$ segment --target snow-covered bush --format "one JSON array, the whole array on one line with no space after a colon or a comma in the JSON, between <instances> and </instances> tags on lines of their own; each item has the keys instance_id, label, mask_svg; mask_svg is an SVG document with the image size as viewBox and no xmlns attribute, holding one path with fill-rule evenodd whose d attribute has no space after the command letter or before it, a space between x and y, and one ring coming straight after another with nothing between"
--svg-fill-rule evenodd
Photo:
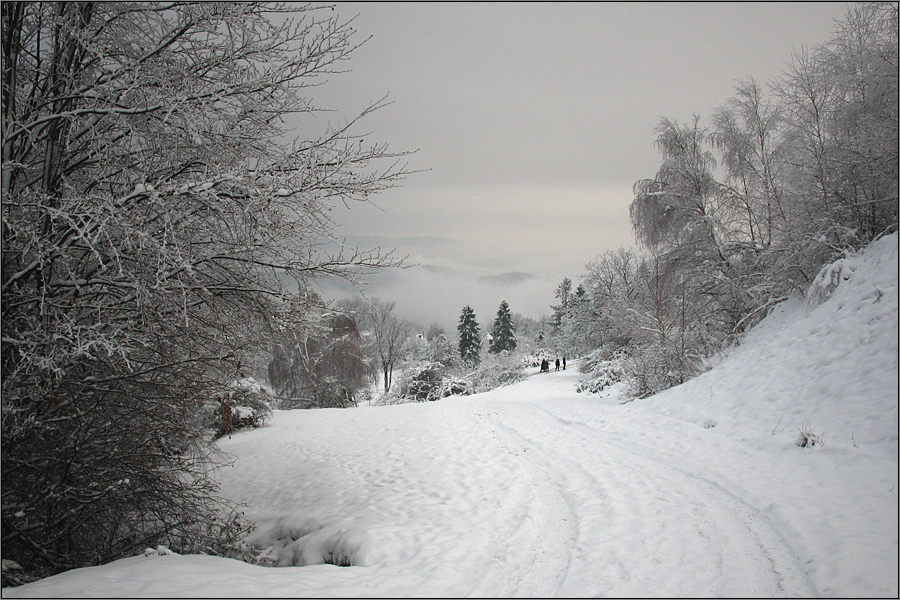
<instances>
[{"instance_id":1,"label":"snow-covered bush","mask_svg":"<svg viewBox=\"0 0 900 600\"><path fill-rule=\"evenodd\" d=\"M476 371L465 378L470 382L475 393L485 392L500 387L516 383L525 379L525 369L521 360L513 359L506 351L496 356L489 355Z\"/></svg>"},{"instance_id":2,"label":"snow-covered bush","mask_svg":"<svg viewBox=\"0 0 900 600\"><path fill-rule=\"evenodd\" d=\"M655 342L623 348L611 345L597 350L582 359L578 370L583 374L577 388L578 392L598 393L610 386L620 383L627 385L629 395L645 397L677 385L702 372L708 363L704 362L701 355L689 354L676 344Z\"/></svg>"},{"instance_id":3,"label":"snow-covered bush","mask_svg":"<svg viewBox=\"0 0 900 600\"><path fill-rule=\"evenodd\" d=\"M18 563L12 560L2 559L0 563L2 566L2 571L0 571L0 577L2 577L2 588L19 586L37 580L37 577L27 574Z\"/></svg>"},{"instance_id":4,"label":"snow-covered bush","mask_svg":"<svg viewBox=\"0 0 900 600\"><path fill-rule=\"evenodd\" d=\"M632 387L634 394L639 397L646 397L682 383L702 372L704 363L702 355L685 353L675 342L649 344L629 353L622 362L623 372Z\"/></svg>"},{"instance_id":5,"label":"snow-covered bush","mask_svg":"<svg viewBox=\"0 0 900 600\"><path fill-rule=\"evenodd\" d=\"M208 403L206 414L206 426L213 430L213 440L226 435L230 435L235 431L246 428L255 428L263 426L271 415L271 403L273 396L270 390L257 382L252 377L233 382L228 397L221 397L212 402Z\"/></svg>"},{"instance_id":6,"label":"snow-covered bush","mask_svg":"<svg viewBox=\"0 0 900 600\"><path fill-rule=\"evenodd\" d=\"M402 404L410 401L403 398L398 395L398 386L395 384L389 392L379 391L373 394L370 399L370 404L374 406L386 406Z\"/></svg>"},{"instance_id":7,"label":"snow-covered bush","mask_svg":"<svg viewBox=\"0 0 900 600\"><path fill-rule=\"evenodd\" d=\"M441 398L441 383L445 375L446 368L442 364L435 362L425 362L410 366L406 368L396 387L396 396L401 399L407 401L421 402L437 400Z\"/></svg>"},{"instance_id":8,"label":"snow-covered bush","mask_svg":"<svg viewBox=\"0 0 900 600\"><path fill-rule=\"evenodd\" d=\"M506 351L497 356L489 355L477 370L463 377L453 373L441 363L433 362L425 362L407 366L398 382L391 391L380 400L378 404L393 404L405 402L421 402L438 400L454 395L468 395L487 391L521 381L525 378L524 368L521 361L510 357Z\"/></svg>"},{"instance_id":9,"label":"snow-covered bush","mask_svg":"<svg viewBox=\"0 0 900 600\"><path fill-rule=\"evenodd\" d=\"M456 395L470 395L474 393L474 390L472 384L464 378L452 375L447 375L441 381L441 397L443 398Z\"/></svg>"},{"instance_id":10,"label":"snow-covered bush","mask_svg":"<svg viewBox=\"0 0 900 600\"><path fill-rule=\"evenodd\" d=\"M608 387L624 380L625 376L624 362L627 357L623 352L619 351L612 352L606 349L600 349L583 358L579 367L579 372L583 374L576 388L578 392L599 393Z\"/></svg>"},{"instance_id":11,"label":"snow-covered bush","mask_svg":"<svg viewBox=\"0 0 900 600\"><path fill-rule=\"evenodd\" d=\"M848 281L857 267L856 262L853 257L848 255L822 267L810 286L807 292L807 301L810 306L817 306L829 298L837 287L844 281Z\"/></svg>"},{"instance_id":12,"label":"snow-covered bush","mask_svg":"<svg viewBox=\"0 0 900 600\"><path fill-rule=\"evenodd\" d=\"M540 367L542 360L547 360L552 362L554 355L548 350L542 349L535 352L524 355L521 359L522 365L526 368Z\"/></svg>"},{"instance_id":13,"label":"snow-covered bush","mask_svg":"<svg viewBox=\"0 0 900 600\"><path fill-rule=\"evenodd\" d=\"M428 361L407 366L396 384L389 393L382 396L376 403L382 405L396 404L408 402L419 402L434 401L454 395L469 395L475 392L473 385L465 378L452 374L446 366L438 362Z\"/></svg>"}]
</instances>

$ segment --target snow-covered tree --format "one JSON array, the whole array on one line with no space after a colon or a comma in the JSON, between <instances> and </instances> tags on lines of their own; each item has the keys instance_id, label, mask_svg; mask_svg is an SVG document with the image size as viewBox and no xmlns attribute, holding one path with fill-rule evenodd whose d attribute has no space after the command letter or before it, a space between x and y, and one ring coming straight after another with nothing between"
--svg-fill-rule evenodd
<instances>
[{"instance_id":1,"label":"snow-covered tree","mask_svg":"<svg viewBox=\"0 0 900 600\"><path fill-rule=\"evenodd\" d=\"M851 5L829 41L811 51L797 51L775 89L786 116L784 135L791 141L787 162L789 167L791 204L798 217L791 235L784 245L806 260L795 264L803 279L798 286L804 288L836 251L857 248L894 227L898 217L898 28L898 5L894 2L871 2Z\"/></svg>"},{"instance_id":2,"label":"snow-covered tree","mask_svg":"<svg viewBox=\"0 0 900 600\"><path fill-rule=\"evenodd\" d=\"M657 145L664 161L653 179L636 182L630 213L637 238L649 254L640 271L638 291L629 307L631 362L644 364L646 393L680 381L692 373L701 356L742 333L770 307L793 293L803 293L823 264L844 252L853 250L898 227L898 9L896 3L864 3L850 7L830 41L814 49L795 52L785 72L768 93L751 78L738 83L733 96L716 112L708 128L696 117L685 126L663 118L657 129Z\"/></svg>"},{"instance_id":3,"label":"snow-covered tree","mask_svg":"<svg viewBox=\"0 0 900 600\"><path fill-rule=\"evenodd\" d=\"M353 134L354 122L318 130L310 93L354 51L353 29L330 10L251 2L183 3L8 2L2 4L2 500L3 555L32 572L46 573L107 561L164 541L182 551L220 552L220 509L209 470L213 454L200 423L203 406L231 393L233 383L270 343L273 331L306 313L302 291L311 278L326 274L353 277L394 261L378 252L335 250L330 211L392 186L405 172L383 145L369 145ZM309 135L289 145L280 143L298 123Z\"/></svg>"},{"instance_id":4,"label":"snow-covered tree","mask_svg":"<svg viewBox=\"0 0 900 600\"><path fill-rule=\"evenodd\" d=\"M477 365L480 361L480 356L482 344L480 329L473 309L467 305L462 310L458 326L458 348L459 354L464 363L471 365Z\"/></svg>"},{"instance_id":5,"label":"snow-covered tree","mask_svg":"<svg viewBox=\"0 0 900 600\"><path fill-rule=\"evenodd\" d=\"M600 317L602 310L599 305L588 293L583 284L579 284L569 300L569 306L553 336L556 352L571 358L581 355L599 346L602 342L602 337L599 333L598 328L602 321Z\"/></svg>"},{"instance_id":6,"label":"snow-covered tree","mask_svg":"<svg viewBox=\"0 0 900 600\"><path fill-rule=\"evenodd\" d=\"M744 243L751 252L760 252L770 247L789 225L785 204L784 179L785 142L779 133L784 127L783 109L767 95L761 85L753 77L739 82L735 89L735 95L714 113L711 139L721 154L726 177L722 185L722 203L730 206L728 227L732 241Z\"/></svg>"},{"instance_id":7,"label":"snow-covered tree","mask_svg":"<svg viewBox=\"0 0 900 600\"><path fill-rule=\"evenodd\" d=\"M458 362L457 353L446 333L443 327L433 323L426 334L425 337L426 344L424 360L439 363L447 367L451 367Z\"/></svg>"},{"instance_id":8,"label":"snow-covered tree","mask_svg":"<svg viewBox=\"0 0 900 600\"><path fill-rule=\"evenodd\" d=\"M311 324L301 329L291 331L274 345L273 358L268 367L269 381L279 395L281 408L344 407L357 405L359 393L371 384L377 371L364 355L359 331L353 317L337 312L326 310Z\"/></svg>"},{"instance_id":9,"label":"snow-covered tree","mask_svg":"<svg viewBox=\"0 0 900 600\"><path fill-rule=\"evenodd\" d=\"M515 350L517 343L515 335L516 328L512 320L510 309L505 299L500 305L492 326L491 334L493 341L489 349L490 353L498 354L504 351L511 352Z\"/></svg>"},{"instance_id":10,"label":"snow-covered tree","mask_svg":"<svg viewBox=\"0 0 900 600\"><path fill-rule=\"evenodd\" d=\"M363 321L371 334L370 349L374 354L382 373L384 389L386 393L390 391L392 383L394 369L404 357L406 350L406 345L410 332L410 325L394 313L395 303L374 298L365 305L363 312Z\"/></svg>"},{"instance_id":11,"label":"snow-covered tree","mask_svg":"<svg viewBox=\"0 0 900 600\"><path fill-rule=\"evenodd\" d=\"M664 160L655 178L637 182L634 187L634 199L630 207L631 220L638 240L647 248L662 252L680 248L691 248L696 253L714 253L721 246L718 189L713 174L717 162L708 143L709 131L700 124L700 117L696 114L690 124L683 125L663 117L656 129L657 137L656 144Z\"/></svg>"},{"instance_id":12,"label":"snow-covered tree","mask_svg":"<svg viewBox=\"0 0 900 600\"><path fill-rule=\"evenodd\" d=\"M549 328L549 317L538 318L538 319L528 317L519 313L512 313L512 320L516 327L517 350L521 352L532 353L545 348L547 335Z\"/></svg>"},{"instance_id":13,"label":"snow-covered tree","mask_svg":"<svg viewBox=\"0 0 900 600\"><path fill-rule=\"evenodd\" d=\"M555 297L559 299L560 303L556 305L552 305L553 313L552 322L555 328L559 328L569 308L569 300L572 293L572 281L566 276L557 287L555 293Z\"/></svg>"}]
</instances>

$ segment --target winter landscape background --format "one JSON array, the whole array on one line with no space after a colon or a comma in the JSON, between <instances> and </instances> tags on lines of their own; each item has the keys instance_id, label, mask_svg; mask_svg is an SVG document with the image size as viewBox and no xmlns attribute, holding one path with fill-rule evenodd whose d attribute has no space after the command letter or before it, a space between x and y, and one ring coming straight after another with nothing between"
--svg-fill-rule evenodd
<instances>
[{"instance_id":1,"label":"winter landscape background","mask_svg":"<svg viewBox=\"0 0 900 600\"><path fill-rule=\"evenodd\" d=\"M578 279L586 262L603 251L635 246L629 214L634 182L657 172L660 157L653 143L660 114L685 123L697 112L706 118L731 94L737 81L750 75L762 84L780 76L794 49L812 48L828 39L848 5L828 2L783 3L766 7L737 3L532 3L515 8L487 3L461 8L437 3L380 4L338 3L363 36L372 36L349 64L352 73L333 79L315 94L337 110L353 115L366 100L387 96L392 104L370 116L366 131L388 132L395 148L414 149L409 165L423 170L371 204L337 208L338 233L359 246L396 248L416 267L375 273L360 285L367 293L395 303L405 317L426 327L434 321L452 333L462 306L469 304L484 321L505 298L514 312L535 320L545 316L561 278ZM321 281L325 295L345 295L349 286L336 280Z\"/></svg>"},{"instance_id":2,"label":"winter landscape background","mask_svg":"<svg viewBox=\"0 0 900 600\"><path fill-rule=\"evenodd\" d=\"M598 395L576 393L578 370L530 374L526 381L483 394L395 406L276 412L269 427L237 433L219 443L235 462L219 472L224 494L240 502L258 527L250 541L280 569L211 556L177 555L161 548L104 566L76 570L4 592L4 597L375 597L463 596L764 597L896 597L898 590L898 239L895 233L840 264L840 286L819 306L795 298L761 323L740 345L714 358L715 367L694 380L647 399L632 399L615 386ZM801 448L803 435L815 436L817 443Z\"/></svg>"},{"instance_id":3,"label":"winter landscape background","mask_svg":"<svg viewBox=\"0 0 900 600\"><path fill-rule=\"evenodd\" d=\"M2 6L2 473L2 584L4 597L279 596L666 596L898 596L898 215L900 211L898 3L683 3L385 4L5 2Z\"/></svg>"}]
</instances>

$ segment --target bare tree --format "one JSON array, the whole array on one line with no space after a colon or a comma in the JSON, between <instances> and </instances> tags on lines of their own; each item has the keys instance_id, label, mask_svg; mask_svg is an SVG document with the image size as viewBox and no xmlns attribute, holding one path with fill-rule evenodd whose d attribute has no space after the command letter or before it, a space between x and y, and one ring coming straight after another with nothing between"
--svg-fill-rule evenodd
<instances>
[{"instance_id":1,"label":"bare tree","mask_svg":"<svg viewBox=\"0 0 900 600\"><path fill-rule=\"evenodd\" d=\"M712 140L721 153L728 183L722 184L725 189L724 201L732 204L732 218L727 226L733 242L744 242L751 251L758 252L769 248L778 233L783 233L789 225L785 211L782 187L783 161L782 115L779 106L766 96L759 83L750 78L737 84L734 96L718 109L712 119L713 127Z\"/></svg>"},{"instance_id":2,"label":"bare tree","mask_svg":"<svg viewBox=\"0 0 900 600\"><path fill-rule=\"evenodd\" d=\"M352 133L355 120L283 146L287 119L308 127L314 107L308 95L356 49L352 28L329 11L264 3L180 3L11 2L2 4L2 528L4 555L34 572L48 572L107 561L163 540L185 551L214 551L210 526L220 509L208 470L212 453L196 417L202 407L220 397L271 335L274 317L303 313L302 297L291 298L311 278L327 273L353 277L393 262L389 255L355 250L333 252L331 205L362 200L402 179L406 171L384 145L367 145Z\"/></svg>"},{"instance_id":3,"label":"bare tree","mask_svg":"<svg viewBox=\"0 0 900 600\"><path fill-rule=\"evenodd\" d=\"M346 313L323 309L317 317L307 319L307 326L287 331L274 344L273 359L268 366L269 381L279 395L282 408L342 407L355 406L361 390L370 385L377 372L364 355L361 338L355 319Z\"/></svg>"},{"instance_id":4,"label":"bare tree","mask_svg":"<svg viewBox=\"0 0 900 600\"><path fill-rule=\"evenodd\" d=\"M371 344L373 353L377 358L382 374L385 393L389 392L392 384L394 368L403 357L405 345L410 332L409 324L394 313L395 302L387 302L374 298L367 303L364 309L364 320L372 335Z\"/></svg>"}]
</instances>

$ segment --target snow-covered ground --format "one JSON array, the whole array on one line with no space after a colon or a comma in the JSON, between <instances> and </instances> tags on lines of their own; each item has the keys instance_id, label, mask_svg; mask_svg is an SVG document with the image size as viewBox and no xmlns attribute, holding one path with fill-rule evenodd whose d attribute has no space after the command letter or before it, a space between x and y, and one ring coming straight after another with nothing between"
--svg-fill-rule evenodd
<instances>
[{"instance_id":1,"label":"snow-covered ground","mask_svg":"<svg viewBox=\"0 0 900 600\"><path fill-rule=\"evenodd\" d=\"M429 403L352 409L279 412L265 429L237 433L220 444L236 461L221 473L225 496L247 504L246 515L259 526L253 541L281 565L306 565L269 568L221 558L153 553L94 568L77 570L3 592L4 597L69 596L352 596L688 596L898 596L898 255L896 234L874 244L862 255L845 259L833 273L842 281L828 301L813 307L800 300L783 305L703 376L651 398L626 402L614 390L594 397L575 393L575 364L565 371L531 375L525 382L484 394ZM797 446L802 431L819 439L815 446Z\"/></svg>"}]
</instances>

